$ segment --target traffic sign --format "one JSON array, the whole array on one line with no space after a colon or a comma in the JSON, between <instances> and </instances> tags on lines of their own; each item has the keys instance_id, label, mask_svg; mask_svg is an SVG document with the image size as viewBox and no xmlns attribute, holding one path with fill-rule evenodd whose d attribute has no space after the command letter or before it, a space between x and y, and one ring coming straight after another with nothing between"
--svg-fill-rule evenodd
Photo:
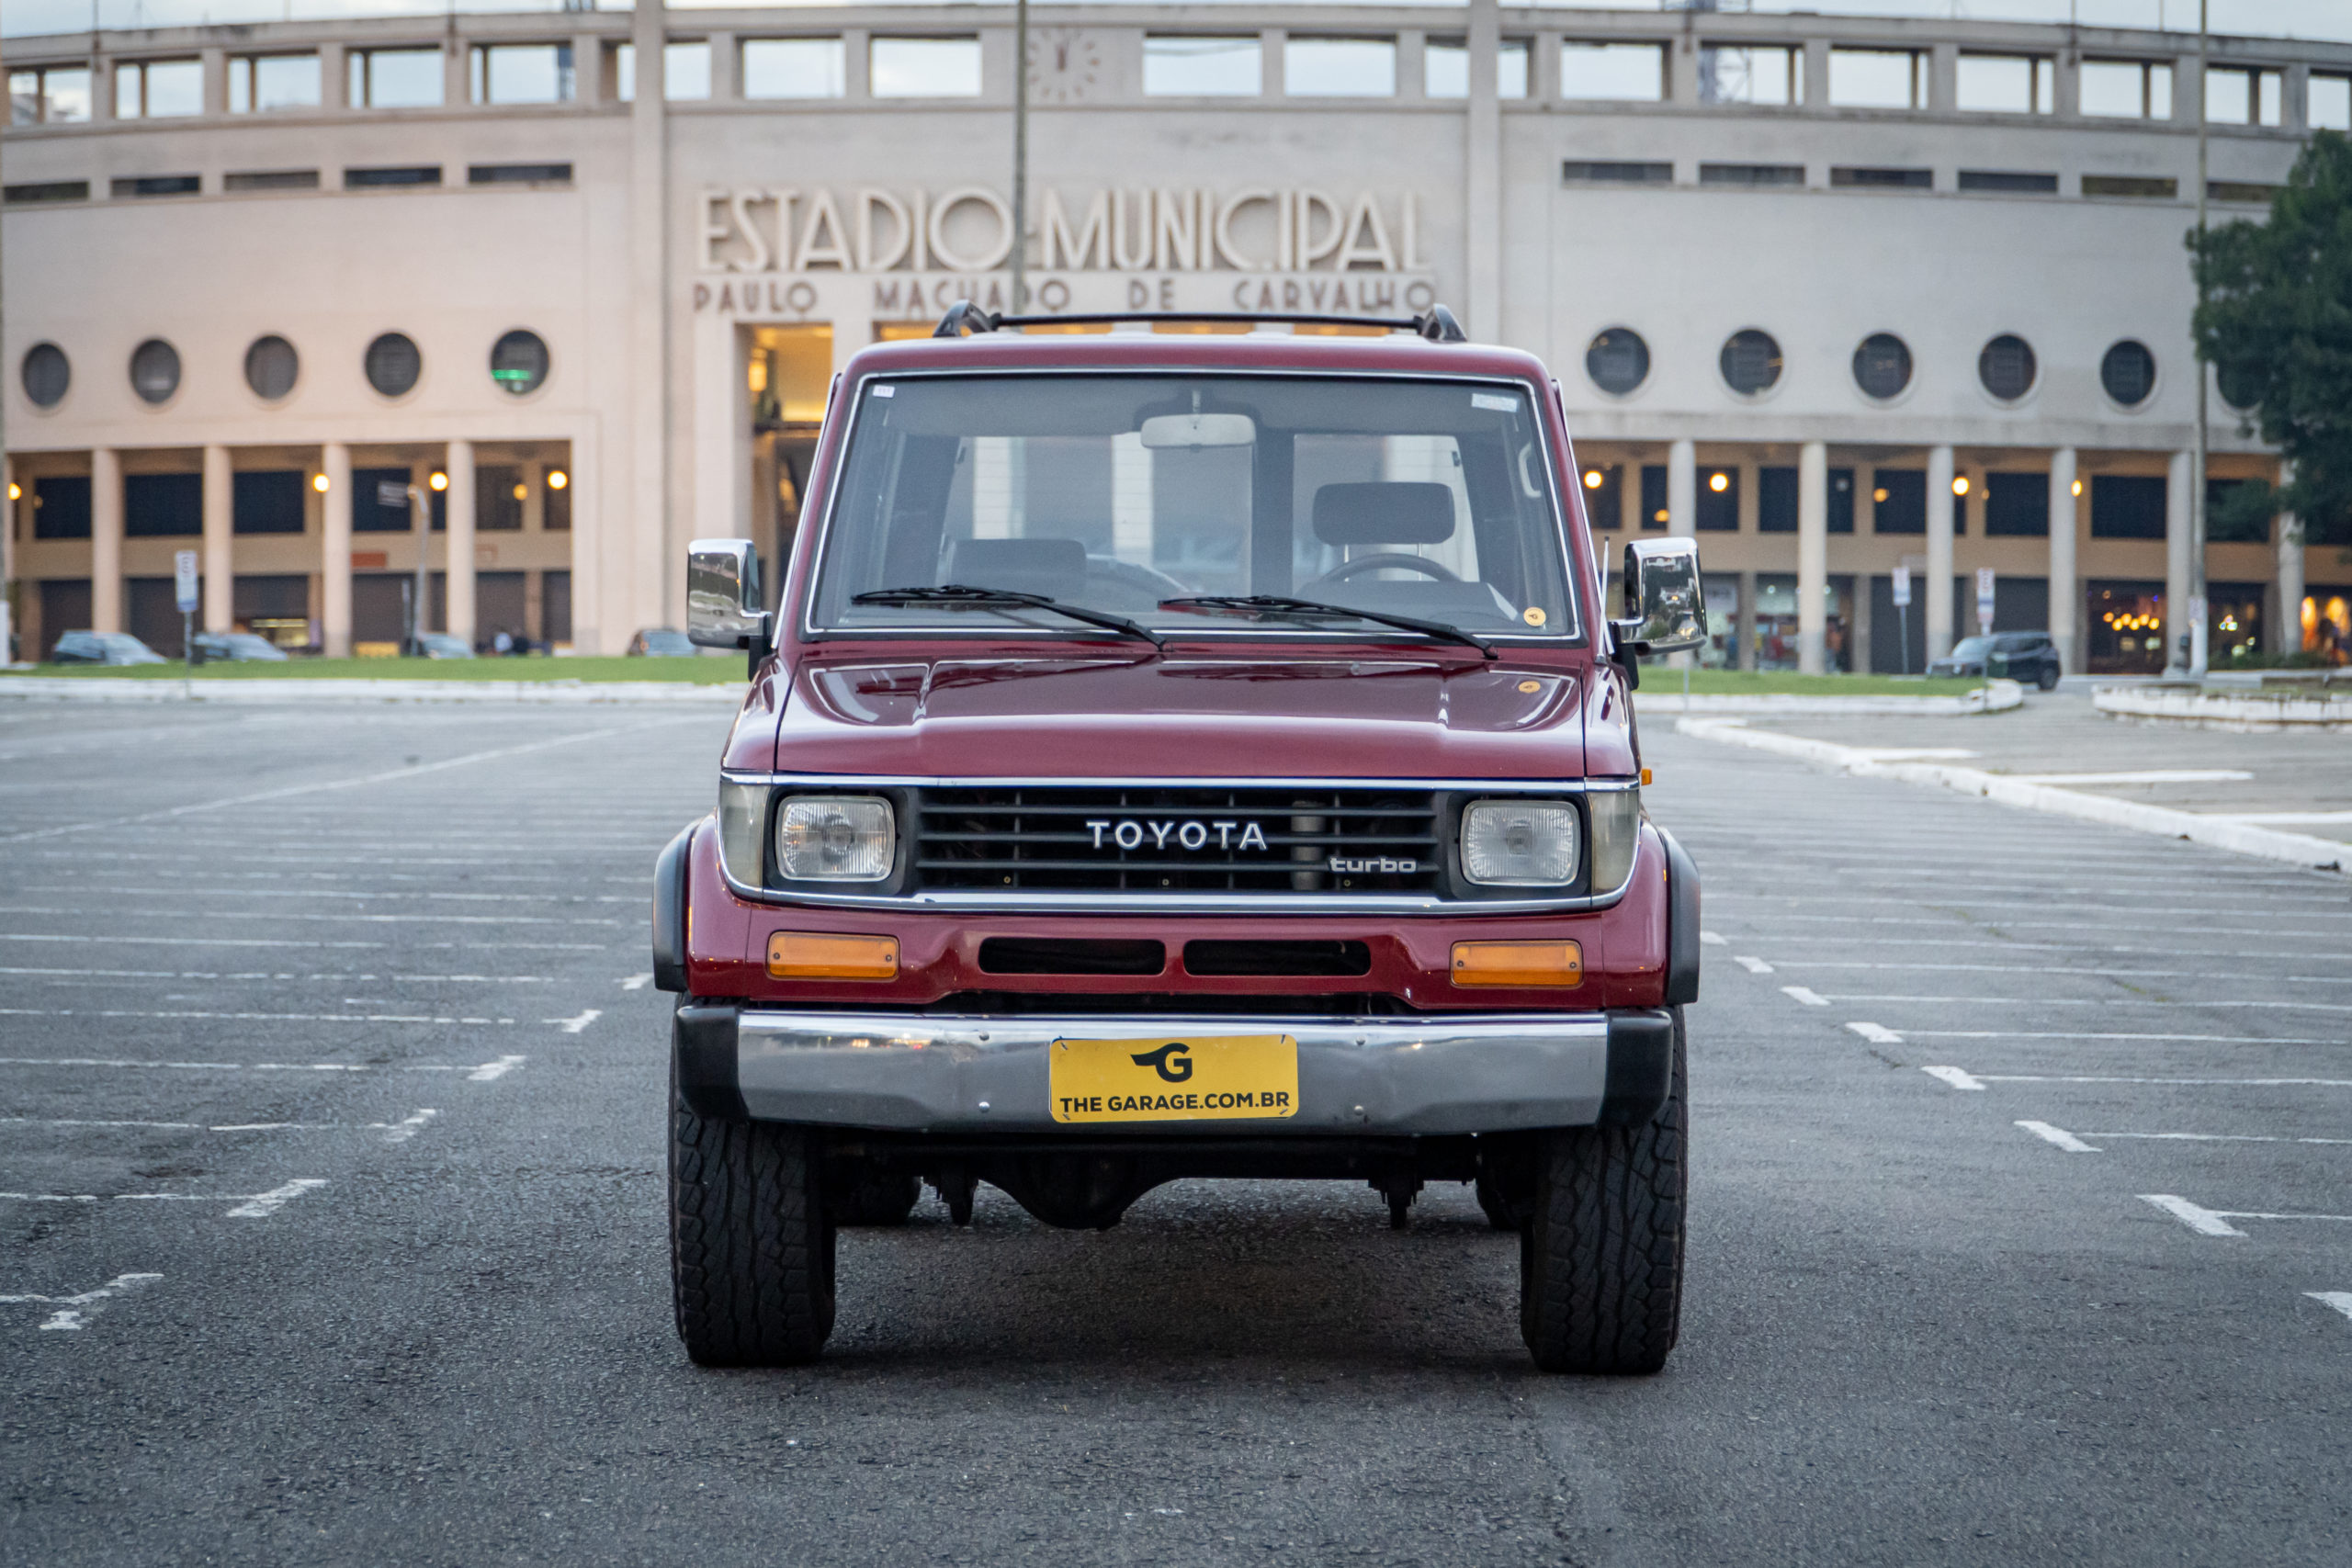
<instances>
[{"instance_id":1,"label":"traffic sign","mask_svg":"<svg viewBox=\"0 0 2352 1568\"><path fill-rule=\"evenodd\" d=\"M1906 566L1897 565L1892 570L1892 602L1896 608L1905 608L1912 603L1910 572Z\"/></svg>"},{"instance_id":2,"label":"traffic sign","mask_svg":"<svg viewBox=\"0 0 2352 1568\"><path fill-rule=\"evenodd\" d=\"M197 610L199 604L198 553L193 550L179 550L175 554L176 609L185 614Z\"/></svg>"},{"instance_id":3,"label":"traffic sign","mask_svg":"<svg viewBox=\"0 0 2352 1568\"><path fill-rule=\"evenodd\" d=\"M1979 568L1976 574L1976 612L1981 635L1991 635L1996 601L1996 570L1990 567Z\"/></svg>"},{"instance_id":4,"label":"traffic sign","mask_svg":"<svg viewBox=\"0 0 2352 1568\"><path fill-rule=\"evenodd\" d=\"M377 499L379 506L386 508L405 508L408 504L408 485L389 481L379 481L377 488Z\"/></svg>"}]
</instances>

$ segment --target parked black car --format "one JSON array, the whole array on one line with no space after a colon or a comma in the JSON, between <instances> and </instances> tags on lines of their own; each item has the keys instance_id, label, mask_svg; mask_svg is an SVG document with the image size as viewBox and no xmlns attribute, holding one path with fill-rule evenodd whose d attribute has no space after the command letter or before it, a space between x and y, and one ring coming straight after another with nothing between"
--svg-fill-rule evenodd
<instances>
[{"instance_id":1,"label":"parked black car","mask_svg":"<svg viewBox=\"0 0 2352 1568\"><path fill-rule=\"evenodd\" d=\"M197 633L192 641L198 662L287 661L290 656L267 639L253 633Z\"/></svg>"},{"instance_id":2,"label":"parked black car","mask_svg":"<svg viewBox=\"0 0 2352 1568\"><path fill-rule=\"evenodd\" d=\"M1988 674L2033 683L2045 692L2057 686L2063 671L2059 653L2047 633L2004 633L1963 638L1946 657L1931 663L1927 672L1931 676L1983 676Z\"/></svg>"}]
</instances>

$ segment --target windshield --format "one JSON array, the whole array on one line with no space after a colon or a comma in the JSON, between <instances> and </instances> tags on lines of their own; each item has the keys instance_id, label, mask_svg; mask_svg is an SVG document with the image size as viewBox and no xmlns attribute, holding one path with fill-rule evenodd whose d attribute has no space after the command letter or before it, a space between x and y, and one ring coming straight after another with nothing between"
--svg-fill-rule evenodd
<instances>
[{"instance_id":1,"label":"windshield","mask_svg":"<svg viewBox=\"0 0 2352 1568\"><path fill-rule=\"evenodd\" d=\"M1964 660L1984 658L1993 647L1991 638L1979 636L1965 637L1954 646L1950 656L1955 660Z\"/></svg>"},{"instance_id":2,"label":"windshield","mask_svg":"<svg viewBox=\"0 0 2352 1568\"><path fill-rule=\"evenodd\" d=\"M1365 633L1353 610L1416 618L1479 636L1572 637L1577 633L1544 446L1531 395L1515 384L1419 379L1066 375L900 378L865 382L820 567L811 625L837 629L916 628L1001 633L1011 626L1082 634L1086 628L1042 605L858 602L858 596L952 584L1040 595L1172 633L1239 628ZM1170 605L1168 601L1198 596L1277 595L1335 608L1327 613L1263 605Z\"/></svg>"}]
</instances>

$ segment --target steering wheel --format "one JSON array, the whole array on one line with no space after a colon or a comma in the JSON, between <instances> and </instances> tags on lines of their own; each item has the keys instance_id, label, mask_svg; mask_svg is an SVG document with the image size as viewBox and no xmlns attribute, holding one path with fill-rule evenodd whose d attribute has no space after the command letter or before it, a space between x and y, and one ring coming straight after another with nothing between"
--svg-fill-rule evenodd
<instances>
[{"instance_id":1,"label":"steering wheel","mask_svg":"<svg viewBox=\"0 0 2352 1568\"><path fill-rule=\"evenodd\" d=\"M1319 582L1337 582L1345 581L1363 572L1392 567L1410 570L1440 581L1459 582L1463 580L1457 574L1435 560L1401 551L1384 551L1349 560L1316 580Z\"/></svg>"}]
</instances>

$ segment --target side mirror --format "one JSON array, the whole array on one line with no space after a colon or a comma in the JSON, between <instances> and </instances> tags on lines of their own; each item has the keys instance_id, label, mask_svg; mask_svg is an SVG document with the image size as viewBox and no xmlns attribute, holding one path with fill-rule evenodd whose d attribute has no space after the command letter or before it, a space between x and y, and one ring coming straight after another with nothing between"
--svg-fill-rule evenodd
<instances>
[{"instance_id":1,"label":"side mirror","mask_svg":"<svg viewBox=\"0 0 2352 1568\"><path fill-rule=\"evenodd\" d=\"M690 543L687 584L687 636L693 643L700 647L749 649L753 666L765 657L770 646L770 616L763 606L758 555L749 539L702 539Z\"/></svg>"},{"instance_id":2,"label":"side mirror","mask_svg":"<svg viewBox=\"0 0 2352 1568\"><path fill-rule=\"evenodd\" d=\"M1696 543L1682 537L1630 541L1626 546L1623 583L1625 619L1611 625L1620 645L1634 645L1634 653L1658 654L1696 649L1707 642L1708 627Z\"/></svg>"}]
</instances>

